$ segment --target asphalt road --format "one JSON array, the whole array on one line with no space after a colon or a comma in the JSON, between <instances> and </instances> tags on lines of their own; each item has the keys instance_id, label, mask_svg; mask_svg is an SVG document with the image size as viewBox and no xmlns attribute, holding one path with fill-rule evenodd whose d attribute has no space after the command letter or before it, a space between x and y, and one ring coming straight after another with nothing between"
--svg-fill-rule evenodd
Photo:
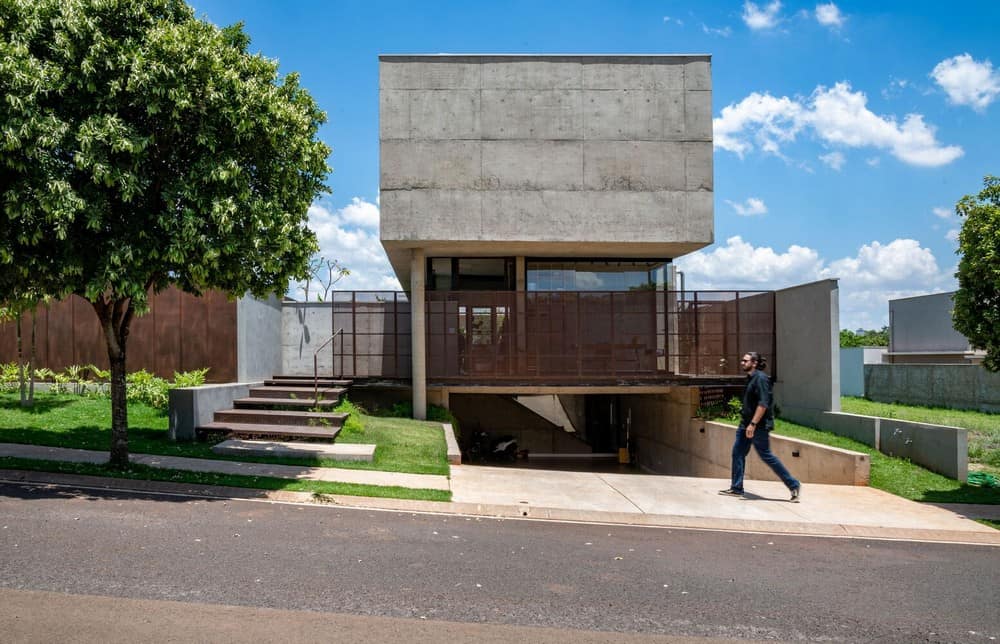
<instances>
[{"instance_id":1,"label":"asphalt road","mask_svg":"<svg viewBox=\"0 0 1000 644\"><path fill-rule=\"evenodd\" d=\"M191 619L206 607L229 610L247 607L367 620L370 627L389 622L406 642L439 623L438 639L466 639L447 630L466 625L467 641L504 641L474 635L473 626L541 627L568 634L565 641L584 641L574 629L613 639L614 633L789 640L990 642L1000 638L1000 549L989 547L800 537L473 518L296 505L0 484L0 604L0 632L49 634L44 628L72 628L73 611L36 609L70 595L99 606L94 596L146 600L143 610L107 610L120 627L145 618L163 641L170 629L151 617L185 612L161 601L189 603Z\"/></svg>"}]
</instances>

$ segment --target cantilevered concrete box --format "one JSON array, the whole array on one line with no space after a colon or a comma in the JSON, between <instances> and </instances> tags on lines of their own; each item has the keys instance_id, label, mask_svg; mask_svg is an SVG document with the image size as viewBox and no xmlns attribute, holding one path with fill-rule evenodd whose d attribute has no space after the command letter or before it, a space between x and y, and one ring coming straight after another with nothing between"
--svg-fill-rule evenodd
<instances>
[{"instance_id":1,"label":"cantilevered concrete box","mask_svg":"<svg viewBox=\"0 0 1000 644\"><path fill-rule=\"evenodd\" d=\"M713 185L710 57L706 55L628 56L459 55L409 56L380 56L381 240L403 285L409 284L411 249L421 249L426 256L473 256L678 257L713 242Z\"/></svg>"}]
</instances>

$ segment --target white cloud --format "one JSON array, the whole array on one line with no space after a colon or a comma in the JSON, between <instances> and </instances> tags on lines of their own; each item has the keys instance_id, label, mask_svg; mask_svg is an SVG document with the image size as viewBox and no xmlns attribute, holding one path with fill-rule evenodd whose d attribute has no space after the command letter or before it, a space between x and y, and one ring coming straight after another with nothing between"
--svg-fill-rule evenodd
<instances>
[{"instance_id":1,"label":"white cloud","mask_svg":"<svg viewBox=\"0 0 1000 644\"><path fill-rule=\"evenodd\" d=\"M743 204L727 200L726 201L739 215L744 216L762 215L768 212L766 205L761 199L754 197L748 197Z\"/></svg>"},{"instance_id":2,"label":"white cloud","mask_svg":"<svg viewBox=\"0 0 1000 644\"><path fill-rule=\"evenodd\" d=\"M683 26L684 22L680 19L668 16L664 16L662 21L666 24L672 22L679 26Z\"/></svg>"},{"instance_id":3,"label":"white cloud","mask_svg":"<svg viewBox=\"0 0 1000 644\"><path fill-rule=\"evenodd\" d=\"M815 15L816 19L821 25L835 29L841 28L846 20L846 18L834 2L822 4L817 4L815 10Z\"/></svg>"},{"instance_id":4,"label":"white cloud","mask_svg":"<svg viewBox=\"0 0 1000 644\"><path fill-rule=\"evenodd\" d=\"M773 29L780 21L779 13L782 6L780 0L774 0L764 6L759 6L755 3L748 0L743 5L742 19L749 28L753 30L760 30Z\"/></svg>"},{"instance_id":5,"label":"white cloud","mask_svg":"<svg viewBox=\"0 0 1000 644\"><path fill-rule=\"evenodd\" d=\"M737 236L728 239L725 245L700 251L678 259L676 266L685 273L686 287L694 290L707 289L773 290L827 278L839 278L841 328L880 328L888 323L888 300L956 288L952 268L941 270L932 252L911 239L897 239L887 244L874 241L861 247L855 256L827 262L813 249L792 244L784 253L768 247L756 247Z\"/></svg>"},{"instance_id":6,"label":"white cloud","mask_svg":"<svg viewBox=\"0 0 1000 644\"><path fill-rule=\"evenodd\" d=\"M728 26L720 28L710 27L703 23L702 25L702 29L705 34L719 36L728 38L732 34L732 29Z\"/></svg>"},{"instance_id":7,"label":"white cloud","mask_svg":"<svg viewBox=\"0 0 1000 644\"><path fill-rule=\"evenodd\" d=\"M994 70L991 61L976 62L969 54L965 53L942 61L936 65L930 75L946 93L950 103L957 105L967 105L978 111L982 111L1000 95L1000 71Z\"/></svg>"},{"instance_id":8,"label":"white cloud","mask_svg":"<svg viewBox=\"0 0 1000 644\"><path fill-rule=\"evenodd\" d=\"M946 208L940 207L935 207L931 210L936 216L942 219L946 220L950 219L952 215L952 211Z\"/></svg>"},{"instance_id":9,"label":"white cloud","mask_svg":"<svg viewBox=\"0 0 1000 644\"><path fill-rule=\"evenodd\" d=\"M951 229L946 232L945 238L949 241L953 242L957 242L960 234L960 229Z\"/></svg>"},{"instance_id":10,"label":"white cloud","mask_svg":"<svg viewBox=\"0 0 1000 644\"><path fill-rule=\"evenodd\" d=\"M820 160L831 168L836 171L840 171L847 161L845 157L840 151L835 151L819 156Z\"/></svg>"},{"instance_id":11,"label":"white cloud","mask_svg":"<svg viewBox=\"0 0 1000 644\"><path fill-rule=\"evenodd\" d=\"M866 95L861 91L854 92L848 82L840 82L831 87L818 86L808 99L776 98L767 93L752 93L740 102L725 107L713 122L715 147L733 152L742 157L756 146L766 153L780 156L781 144L794 142L801 131L809 130L824 143L857 148L868 147L886 150L898 159L912 165L932 167L948 164L964 154L960 146L943 146L936 140L934 127L926 124L920 114L908 114L900 124L893 116L879 116L868 109Z\"/></svg>"},{"instance_id":12,"label":"white cloud","mask_svg":"<svg viewBox=\"0 0 1000 644\"><path fill-rule=\"evenodd\" d=\"M871 167L875 167L879 166L880 162L880 158L878 157L873 157L866 159L866 164L870 166Z\"/></svg>"},{"instance_id":13,"label":"white cloud","mask_svg":"<svg viewBox=\"0 0 1000 644\"><path fill-rule=\"evenodd\" d=\"M328 259L335 259L343 266L350 270L351 274L336 284L337 290L400 290L400 286L379 240L379 206L356 197L348 205L334 211L322 203L313 204L308 211L311 229L316 233L320 249L319 254ZM294 284L289 287L292 296L301 299L302 295L301 288Z\"/></svg>"}]
</instances>

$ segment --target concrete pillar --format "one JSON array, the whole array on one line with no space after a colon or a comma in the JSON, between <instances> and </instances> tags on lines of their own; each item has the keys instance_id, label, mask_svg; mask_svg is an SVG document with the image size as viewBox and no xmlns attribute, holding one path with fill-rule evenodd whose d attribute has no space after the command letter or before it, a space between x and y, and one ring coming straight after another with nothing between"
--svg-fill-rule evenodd
<instances>
[{"instance_id":1,"label":"concrete pillar","mask_svg":"<svg viewBox=\"0 0 1000 644\"><path fill-rule=\"evenodd\" d=\"M426 419L427 398L426 377L426 339L425 330L426 326L425 309L425 279L426 261L424 248L412 249L410 273L411 333L412 393L413 418L422 420Z\"/></svg>"},{"instance_id":2,"label":"concrete pillar","mask_svg":"<svg viewBox=\"0 0 1000 644\"><path fill-rule=\"evenodd\" d=\"M516 343L518 359L518 373L523 374L527 371L527 360L526 298L525 293L527 289L526 274L526 264L524 255L515 256L515 262L516 320L517 330Z\"/></svg>"}]
</instances>

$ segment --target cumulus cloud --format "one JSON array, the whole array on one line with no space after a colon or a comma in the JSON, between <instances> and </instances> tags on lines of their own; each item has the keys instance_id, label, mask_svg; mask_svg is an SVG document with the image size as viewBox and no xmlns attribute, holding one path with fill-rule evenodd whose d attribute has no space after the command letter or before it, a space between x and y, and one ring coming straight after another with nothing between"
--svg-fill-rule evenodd
<instances>
[{"instance_id":1,"label":"cumulus cloud","mask_svg":"<svg viewBox=\"0 0 1000 644\"><path fill-rule=\"evenodd\" d=\"M757 248L739 236L728 238L725 245L700 251L678 259L676 266L685 273L687 287L693 289L712 289L771 290L828 278L838 278L840 290L840 328L879 328L887 324L888 300L955 288L953 269L942 270L931 251L912 239L897 239L887 244L874 241L861 247L855 256L826 261L813 249L792 244L783 252L764 246Z\"/></svg>"},{"instance_id":2,"label":"cumulus cloud","mask_svg":"<svg viewBox=\"0 0 1000 644\"><path fill-rule=\"evenodd\" d=\"M760 6L748 0L743 5L742 19L749 28L756 31L761 30L773 29L780 21L780 17L779 13L782 6L781 0L774 0L766 5Z\"/></svg>"},{"instance_id":3,"label":"cumulus cloud","mask_svg":"<svg viewBox=\"0 0 1000 644\"><path fill-rule=\"evenodd\" d=\"M956 229L951 229L946 232L945 238L949 241L953 242L957 242L959 238L960 233L960 229L954 228Z\"/></svg>"},{"instance_id":4,"label":"cumulus cloud","mask_svg":"<svg viewBox=\"0 0 1000 644\"><path fill-rule=\"evenodd\" d=\"M994 70L992 63L988 60L981 62L976 61L967 52L942 61L936 65L930 75L946 93L951 104L969 106L980 113L1000 95L1000 71Z\"/></svg>"},{"instance_id":5,"label":"cumulus cloud","mask_svg":"<svg viewBox=\"0 0 1000 644\"><path fill-rule=\"evenodd\" d=\"M845 157L840 151L835 151L819 156L820 161L836 171L840 171L847 161Z\"/></svg>"},{"instance_id":6,"label":"cumulus cloud","mask_svg":"<svg viewBox=\"0 0 1000 644\"><path fill-rule=\"evenodd\" d=\"M726 106L713 121L715 147L733 152L742 157L756 147L766 153L781 155L781 145L795 141L800 133L807 130L824 143L853 148L869 147L885 150L903 162L911 165L934 167L952 162L963 154L962 147L941 145L937 140L934 127L925 123L921 114L907 114L901 123L891 116L879 116L867 108L867 96L862 91L853 91L849 82L840 82L831 87L818 86L808 99L776 98L767 93L754 92L739 102Z\"/></svg>"},{"instance_id":7,"label":"cumulus cloud","mask_svg":"<svg viewBox=\"0 0 1000 644\"><path fill-rule=\"evenodd\" d=\"M336 210L323 203L313 204L308 210L310 227L316 233L320 249L319 254L327 259L336 260L350 271L350 275L338 282L336 288L342 290L400 290L400 286L379 240L379 208L377 204L355 197L350 203ZM293 297L302 298L301 285L291 284L289 292Z\"/></svg>"},{"instance_id":8,"label":"cumulus cloud","mask_svg":"<svg viewBox=\"0 0 1000 644\"><path fill-rule=\"evenodd\" d=\"M817 5L815 9L815 16L817 21L822 25L833 29L837 29L841 28L846 20L846 18L834 2Z\"/></svg>"},{"instance_id":9,"label":"cumulus cloud","mask_svg":"<svg viewBox=\"0 0 1000 644\"><path fill-rule=\"evenodd\" d=\"M952 215L952 211L946 208L942 207L935 207L931 210L936 216L942 219L946 220L950 219Z\"/></svg>"},{"instance_id":10,"label":"cumulus cloud","mask_svg":"<svg viewBox=\"0 0 1000 644\"><path fill-rule=\"evenodd\" d=\"M766 205L761 199L754 197L748 197L743 204L727 200L726 201L739 215L744 216L762 215L768 212Z\"/></svg>"}]
</instances>

